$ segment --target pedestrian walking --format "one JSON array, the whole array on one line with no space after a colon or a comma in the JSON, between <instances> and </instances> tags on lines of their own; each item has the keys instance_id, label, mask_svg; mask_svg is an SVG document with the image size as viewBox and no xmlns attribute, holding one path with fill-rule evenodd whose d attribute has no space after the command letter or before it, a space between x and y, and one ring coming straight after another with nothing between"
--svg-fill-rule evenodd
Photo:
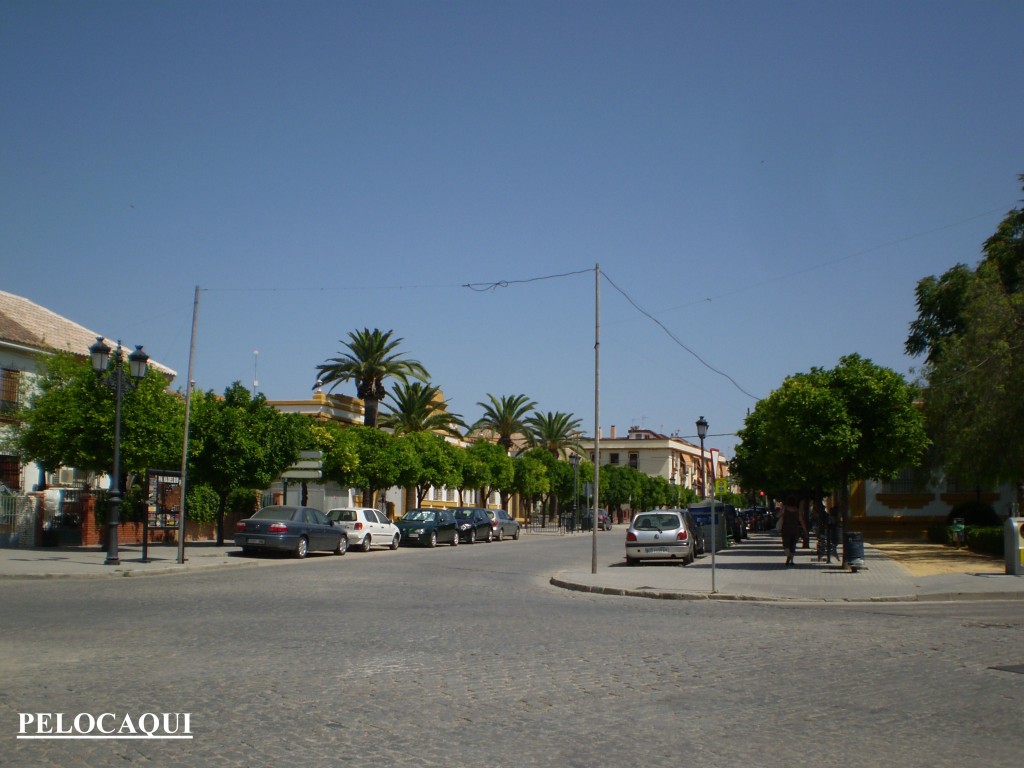
<instances>
[{"instance_id":1,"label":"pedestrian walking","mask_svg":"<svg viewBox=\"0 0 1024 768\"><path fill-rule=\"evenodd\" d=\"M790 495L785 498L781 518L781 525L780 529L784 551L786 558L785 565L788 567L794 563L796 545L806 527L806 523L795 496Z\"/></svg>"}]
</instances>

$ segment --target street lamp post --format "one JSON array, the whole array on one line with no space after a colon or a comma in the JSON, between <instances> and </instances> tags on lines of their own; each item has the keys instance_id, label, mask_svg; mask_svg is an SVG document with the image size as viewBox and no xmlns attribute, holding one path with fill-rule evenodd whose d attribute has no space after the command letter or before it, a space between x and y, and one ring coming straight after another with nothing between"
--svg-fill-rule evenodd
<instances>
[{"instance_id":1,"label":"street lamp post","mask_svg":"<svg viewBox=\"0 0 1024 768\"><path fill-rule=\"evenodd\" d=\"M577 529L579 523L578 516L578 484L580 456L574 452L569 459L571 465L574 471L574 489L572 510L573 520L573 531Z\"/></svg>"},{"instance_id":2,"label":"street lamp post","mask_svg":"<svg viewBox=\"0 0 1024 768\"><path fill-rule=\"evenodd\" d=\"M126 384L134 386L124 380L121 342L118 340L113 372L100 379L115 391L115 416L112 472L110 478L109 504L110 510L108 522L109 536L105 565L120 565L118 535L121 500L120 487L120 449L122 400ZM111 348L105 344L102 337L97 337L97 342L89 348L91 363L94 371L101 376L106 373L110 359ZM134 351L128 356L130 375L136 380L143 378L146 374L149 357L143 350L141 345L137 345Z\"/></svg>"},{"instance_id":3,"label":"street lamp post","mask_svg":"<svg viewBox=\"0 0 1024 768\"><path fill-rule=\"evenodd\" d=\"M707 477L704 447L704 441L707 434L708 427L708 423L702 415L696 422L697 433L700 441L702 476L702 499L707 499ZM712 580L711 589L712 593L716 592L715 578L716 537L717 519L714 500L713 497L710 511L711 529L711 541L712 557L711 580Z\"/></svg>"}]
</instances>

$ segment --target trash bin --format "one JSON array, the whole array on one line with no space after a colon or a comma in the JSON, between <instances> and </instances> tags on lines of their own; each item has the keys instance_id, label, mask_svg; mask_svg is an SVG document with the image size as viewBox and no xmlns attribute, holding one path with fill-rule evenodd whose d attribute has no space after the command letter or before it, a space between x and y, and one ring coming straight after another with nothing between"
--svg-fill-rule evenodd
<instances>
[{"instance_id":1,"label":"trash bin","mask_svg":"<svg viewBox=\"0 0 1024 768\"><path fill-rule=\"evenodd\" d=\"M1004 543L1005 573L1013 575L1024 575L1024 518L1015 518L1011 517L1004 522Z\"/></svg>"},{"instance_id":2,"label":"trash bin","mask_svg":"<svg viewBox=\"0 0 1024 768\"><path fill-rule=\"evenodd\" d=\"M845 533L844 544L844 558L847 565L855 572L864 566L864 549L863 536L862 532L856 531L849 531Z\"/></svg>"}]
</instances>

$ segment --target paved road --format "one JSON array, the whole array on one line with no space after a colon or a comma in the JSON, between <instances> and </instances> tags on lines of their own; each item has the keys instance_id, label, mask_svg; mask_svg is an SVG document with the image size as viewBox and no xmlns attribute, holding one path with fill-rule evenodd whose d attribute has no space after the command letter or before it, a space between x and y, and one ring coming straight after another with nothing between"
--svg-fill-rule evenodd
<instances>
[{"instance_id":1,"label":"paved road","mask_svg":"<svg viewBox=\"0 0 1024 768\"><path fill-rule=\"evenodd\" d=\"M525 537L518 542L313 558L276 567L212 570L164 578L4 581L0 641L0 762L4 765L151 766L555 766L696 765L1017 766L1024 744L1019 725L1024 676L991 668L1024 663L1024 606L1020 602L935 604L806 604L647 600L558 590L546 582L549 573L589 564L590 537ZM193 741L16 741L19 712L191 712ZM621 556L619 535L600 536L602 563Z\"/></svg>"}]
</instances>

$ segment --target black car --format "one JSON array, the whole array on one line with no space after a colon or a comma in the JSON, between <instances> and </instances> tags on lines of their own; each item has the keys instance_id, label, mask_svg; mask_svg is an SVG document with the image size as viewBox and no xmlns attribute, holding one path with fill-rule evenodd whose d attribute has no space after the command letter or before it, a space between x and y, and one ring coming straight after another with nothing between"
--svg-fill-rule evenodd
<instances>
[{"instance_id":1,"label":"black car","mask_svg":"<svg viewBox=\"0 0 1024 768\"><path fill-rule=\"evenodd\" d=\"M495 538L490 518L483 509L467 507L461 507L453 510L461 542L472 544L479 540L490 542Z\"/></svg>"},{"instance_id":2,"label":"black car","mask_svg":"<svg viewBox=\"0 0 1024 768\"><path fill-rule=\"evenodd\" d=\"M428 509L412 509L395 523L401 532L401 544L418 544L429 547L434 547L439 543L448 543L456 547L460 542L460 537L455 518L452 512L448 510Z\"/></svg>"},{"instance_id":3,"label":"black car","mask_svg":"<svg viewBox=\"0 0 1024 768\"><path fill-rule=\"evenodd\" d=\"M348 548L348 539L343 528L334 525L319 509L300 506L275 505L262 508L251 517L237 522L234 542L245 554L260 550L289 551L297 558L305 558L310 551L319 550L331 551L338 555L344 555Z\"/></svg>"}]
</instances>

